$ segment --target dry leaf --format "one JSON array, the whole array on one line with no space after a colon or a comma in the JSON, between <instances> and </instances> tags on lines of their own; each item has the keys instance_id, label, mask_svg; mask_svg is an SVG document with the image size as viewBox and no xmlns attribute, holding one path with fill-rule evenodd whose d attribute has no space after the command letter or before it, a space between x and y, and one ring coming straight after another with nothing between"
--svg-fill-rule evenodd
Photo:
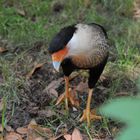
<instances>
[{"instance_id":1,"label":"dry leaf","mask_svg":"<svg viewBox=\"0 0 140 140\"><path fill-rule=\"evenodd\" d=\"M64 137L66 140L72 140L72 136L69 134L65 134Z\"/></svg>"},{"instance_id":2,"label":"dry leaf","mask_svg":"<svg viewBox=\"0 0 140 140\"><path fill-rule=\"evenodd\" d=\"M31 129L38 133L39 134L40 134L47 137L50 136L51 138L52 134L52 131L48 128L44 128L38 125L31 125L30 123L30 129Z\"/></svg>"},{"instance_id":3,"label":"dry leaf","mask_svg":"<svg viewBox=\"0 0 140 140\"><path fill-rule=\"evenodd\" d=\"M79 130L75 128L72 134L72 140L83 140L82 136Z\"/></svg>"},{"instance_id":4,"label":"dry leaf","mask_svg":"<svg viewBox=\"0 0 140 140\"><path fill-rule=\"evenodd\" d=\"M10 126L6 125L5 128L7 132L13 132L15 130Z\"/></svg>"},{"instance_id":5,"label":"dry leaf","mask_svg":"<svg viewBox=\"0 0 140 140\"><path fill-rule=\"evenodd\" d=\"M16 7L16 11L19 15L24 16L25 16L25 11L20 9L17 9Z\"/></svg>"},{"instance_id":6,"label":"dry leaf","mask_svg":"<svg viewBox=\"0 0 140 140\"><path fill-rule=\"evenodd\" d=\"M21 135L18 134L14 132L10 132L10 133L6 135L5 140L23 140L21 136Z\"/></svg>"},{"instance_id":7,"label":"dry leaf","mask_svg":"<svg viewBox=\"0 0 140 140\"><path fill-rule=\"evenodd\" d=\"M58 92L53 88L49 90L50 94L56 98L58 98Z\"/></svg>"},{"instance_id":8,"label":"dry leaf","mask_svg":"<svg viewBox=\"0 0 140 140\"><path fill-rule=\"evenodd\" d=\"M39 138L35 138L34 140L45 140L45 138L41 137L37 137Z\"/></svg>"},{"instance_id":9,"label":"dry leaf","mask_svg":"<svg viewBox=\"0 0 140 140\"><path fill-rule=\"evenodd\" d=\"M37 125L36 121L35 121L33 118L29 124L30 125Z\"/></svg>"},{"instance_id":10,"label":"dry leaf","mask_svg":"<svg viewBox=\"0 0 140 140\"><path fill-rule=\"evenodd\" d=\"M27 79L31 78L31 77L37 69L41 68L44 64L45 63L39 63L41 64L36 64L34 67L26 76Z\"/></svg>"},{"instance_id":11,"label":"dry leaf","mask_svg":"<svg viewBox=\"0 0 140 140\"><path fill-rule=\"evenodd\" d=\"M53 88L54 89L58 88L62 82L63 80L64 82L64 78L59 78L58 80L54 80L43 90L47 91Z\"/></svg>"},{"instance_id":12,"label":"dry leaf","mask_svg":"<svg viewBox=\"0 0 140 140\"><path fill-rule=\"evenodd\" d=\"M3 53L9 50L5 49L7 48L2 47L0 47L0 53Z\"/></svg>"},{"instance_id":13,"label":"dry leaf","mask_svg":"<svg viewBox=\"0 0 140 140\"><path fill-rule=\"evenodd\" d=\"M44 109L46 110L42 110L38 111L39 116L46 117L51 117L57 114L51 109L49 108Z\"/></svg>"},{"instance_id":14,"label":"dry leaf","mask_svg":"<svg viewBox=\"0 0 140 140\"><path fill-rule=\"evenodd\" d=\"M27 134L28 130L29 129L22 127L20 127L15 130L20 134L25 135L23 134Z\"/></svg>"},{"instance_id":15,"label":"dry leaf","mask_svg":"<svg viewBox=\"0 0 140 140\"><path fill-rule=\"evenodd\" d=\"M32 120L28 126L28 130L27 137L28 140L33 140L41 138L43 139L44 138L48 138L52 137L53 133L52 132L49 128L44 128L39 125L38 126L34 120Z\"/></svg>"}]
</instances>

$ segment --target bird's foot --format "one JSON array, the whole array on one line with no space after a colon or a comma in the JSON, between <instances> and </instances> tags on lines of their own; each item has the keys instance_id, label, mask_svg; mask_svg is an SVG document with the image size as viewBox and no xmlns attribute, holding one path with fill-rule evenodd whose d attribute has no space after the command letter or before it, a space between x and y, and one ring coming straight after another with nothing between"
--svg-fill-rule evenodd
<instances>
[{"instance_id":1,"label":"bird's foot","mask_svg":"<svg viewBox=\"0 0 140 140\"><path fill-rule=\"evenodd\" d=\"M55 105L59 105L60 103L64 101L66 106L67 111L68 109L68 103L69 101L71 105L78 107L79 106L79 102L71 92L71 89L69 89L69 93L67 94L64 93L58 97L57 101ZM67 95L67 96L66 97L66 95Z\"/></svg>"},{"instance_id":2,"label":"bird's foot","mask_svg":"<svg viewBox=\"0 0 140 140\"><path fill-rule=\"evenodd\" d=\"M103 118L101 116L97 116L96 114L96 110L92 110L91 113L89 109L85 109L83 112L83 114L79 121L82 122L83 121L87 121L88 128L90 125L90 120L100 120Z\"/></svg>"}]
</instances>

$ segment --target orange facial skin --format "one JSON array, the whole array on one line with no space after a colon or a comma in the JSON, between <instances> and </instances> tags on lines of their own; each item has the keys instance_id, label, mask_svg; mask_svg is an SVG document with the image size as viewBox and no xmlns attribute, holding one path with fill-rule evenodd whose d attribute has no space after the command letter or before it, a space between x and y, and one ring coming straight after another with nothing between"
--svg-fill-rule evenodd
<instances>
[{"instance_id":1,"label":"orange facial skin","mask_svg":"<svg viewBox=\"0 0 140 140\"><path fill-rule=\"evenodd\" d=\"M66 55L68 52L68 48L66 46L65 48L57 52L52 54L52 60L55 61L59 62L63 60L63 59Z\"/></svg>"}]
</instances>

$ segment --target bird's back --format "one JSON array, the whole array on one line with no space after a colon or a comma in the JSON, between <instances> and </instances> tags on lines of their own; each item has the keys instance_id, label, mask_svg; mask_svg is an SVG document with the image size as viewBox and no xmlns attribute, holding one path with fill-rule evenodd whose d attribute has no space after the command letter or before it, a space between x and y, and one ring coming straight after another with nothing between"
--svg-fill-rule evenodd
<instances>
[{"instance_id":1,"label":"bird's back","mask_svg":"<svg viewBox=\"0 0 140 140\"><path fill-rule=\"evenodd\" d=\"M85 53L83 54L90 52L94 49L96 50L99 49L107 49L106 45L107 46L108 46L107 43L107 39L105 34L101 27L95 24L77 24L76 26L77 30L76 31L73 35L71 39L68 43L67 45L70 49L70 52L69 53L74 55L75 54L80 54Z\"/></svg>"},{"instance_id":2,"label":"bird's back","mask_svg":"<svg viewBox=\"0 0 140 140\"><path fill-rule=\"evenodd\" d=\"M82 68L88 68L93 67L101 63L108 55L108 46L107 39L106 35L101 27L96 24L77 24L76 27L77 29L70 41L69 41L67 45L69 48L69 52L68 57L69 55L72 59L72 61L77 67Z\"/></svg>"}]
</instances>

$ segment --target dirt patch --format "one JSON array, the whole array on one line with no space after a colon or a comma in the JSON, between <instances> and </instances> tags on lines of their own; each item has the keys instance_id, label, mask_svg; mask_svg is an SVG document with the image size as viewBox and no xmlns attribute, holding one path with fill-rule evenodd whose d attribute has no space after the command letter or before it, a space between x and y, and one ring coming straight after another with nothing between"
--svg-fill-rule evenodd
<instances>
[{"instance_id":1,"label":"dirt patch","mask_svg":"<svg viewBox=\"0 0 140 140\"><path fill-rule=\"evenodd\" d=\"M86 106L86 102L88 94L87 77L80 70L80 74L71 80L71 86L73 94L76 94L80 102L80 108L70 107L69 115L67 115L63 104L58 106L53 106L56 102L57 97L64 92L64 87L63 72L58 73L54 71L50 58L48 54L46 54L47 60L48 60L41 68L37 69L29 79L25 81L24 87L20 87L20 92L18 96L18 102L14 103L11 101L8 102L8 107L6 112L6 116L8 123L8 125L15 129L28 125L32 119L36 120L37 124L42 125L49 125L54 132L55 135L59 135L65 130L71 133L76 126L80 128L84 125L78 121L82 113ZM104 74L100 79L94 90L92 101L91 108L97 108L105 102L110 96L115 98L115 95L110 95L110 91L112 86L112 80L116 80L107 74ZM112 137L111 132L116 131L120 128L120 124L114 122L110 120L108 123L111 133L105 128L101 128L103 121L98 121L94 122L94 127L91 128L91 134L93 130L93 135L95 135L94 129L99 132L100 137ZM124 79L122 87L117 90L118 94L122 90L126 92L135 89L135 85L127 79ZM36 56L31 50L30 57L36 58Z\"/></svg>"}]
</instances>

